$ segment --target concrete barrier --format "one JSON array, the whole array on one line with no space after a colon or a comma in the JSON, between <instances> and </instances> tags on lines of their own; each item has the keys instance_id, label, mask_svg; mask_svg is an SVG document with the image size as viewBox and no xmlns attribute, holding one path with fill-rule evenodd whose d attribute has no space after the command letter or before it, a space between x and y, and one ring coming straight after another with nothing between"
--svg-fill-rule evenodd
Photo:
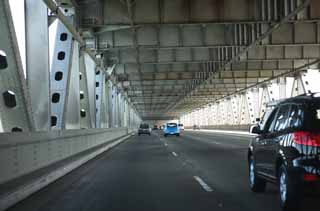
<instances>
[{"instance_id":1,"label":"concrete barrier","mask_svg":"<svg viewBox=\"0 0 320 211\"><path fill-rule=\"evenodd\" d=\"M251 125L212 125L210 126L200 126L201 129L214 130L230 130L241 131L248 132L250 128ZM187 129L193 129L193 127L184 127Z\"/></svg>"},{"instance_id":2,"label":"concrete barrier","mask_svg":"<svg viewBox=\"0 0 320 211\"><path fill-rule=\"evenodd\" d=\"M132 134L127 132L135 131L127 128L112 128L110 129L69 130L65 131L37 132L33 133L4 133L0 134L0 202L0 210L4 210L33 193L44 187L69 172L91 159L122 142Z\"/></svg>"}]
</instances>

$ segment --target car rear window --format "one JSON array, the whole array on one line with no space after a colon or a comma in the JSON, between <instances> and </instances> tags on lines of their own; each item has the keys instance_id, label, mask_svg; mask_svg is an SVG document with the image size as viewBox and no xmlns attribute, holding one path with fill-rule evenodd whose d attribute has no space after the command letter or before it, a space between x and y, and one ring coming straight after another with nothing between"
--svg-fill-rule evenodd
<instances>
[{"instance_id":1,"label":"car rear window","mask_svg":"<svg viewBox=\"0 0 320 211\"><path fill-rule=\"evenodd\" d=\"M144 129L148 129L149 127L149 125L147 124L142 124L141 123L140 128Z\"/></svg>"},{"instance_id":2,"label":"car rear window","mask_svg":"<svg viewBox=\"0 0 320 211\"><path fill-rule=\"evenodd\" d=\"M307 114L306 129L308 130L320 132L320 102L316 102L309 104L307 107Z\"/></svg>"},{"instance_id":3,"label":"car rear window","mask_svg":"<svg viewBox=\"0 0 320 211\"><path fill-rule=\"evenodd\" d=\"M175 123L169 123L168 122L167 127L177 127L177 124Z\"/></svg>"}]
</instances>

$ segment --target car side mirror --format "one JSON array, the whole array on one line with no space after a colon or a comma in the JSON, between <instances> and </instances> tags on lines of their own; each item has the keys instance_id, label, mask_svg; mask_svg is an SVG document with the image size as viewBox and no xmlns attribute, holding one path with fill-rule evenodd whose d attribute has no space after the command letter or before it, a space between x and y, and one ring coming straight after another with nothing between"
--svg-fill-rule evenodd
<instances>
[{"instance_id":1,"label":"car side mirror","mask_svg":"<svg viewBox=\"0 0 320 211\"><path fill-rule=\"evenodd\" d=\"M250 130L250 133L257 134L261 134L262 132L262 131L258 125L253 126Z\"/></svg>"}]
</instances>

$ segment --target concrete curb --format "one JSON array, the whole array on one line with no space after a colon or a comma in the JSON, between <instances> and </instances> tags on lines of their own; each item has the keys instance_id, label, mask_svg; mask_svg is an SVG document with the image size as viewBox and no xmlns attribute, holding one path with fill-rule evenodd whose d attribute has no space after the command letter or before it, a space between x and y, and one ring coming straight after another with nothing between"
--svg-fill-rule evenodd
<instances>
[{"instance_id":1,"label":"concrete curb","mask_svg":"<svg viewBox=\"0 0 320 211\"><path fill-rule=\"evenodd\" d=\"M89 154L82 157L82 158L72 162L49 173L21 186L16 188L15 190L11 192L1 196L0 201L0 211L4 211L5 210L34 193L38 191L51 183L67 174L72 171L99 155L115 147L129 138L134 134L130 134L99 149Z\"/></svg>"}]
</instances>

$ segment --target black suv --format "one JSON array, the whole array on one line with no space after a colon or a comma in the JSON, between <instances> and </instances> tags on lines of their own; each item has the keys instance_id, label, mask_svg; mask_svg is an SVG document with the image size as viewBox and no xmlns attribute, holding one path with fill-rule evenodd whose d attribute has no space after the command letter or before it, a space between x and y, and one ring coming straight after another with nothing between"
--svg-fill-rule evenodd
<instances>
[{"instance_id":1,"label":"black suv","mask_svg":"<svg viewBox=\"0 0 320 211\"><path fill-rule=\"evenodd\" d=\"M265 192L266 184L268 182L278 184L281 207L285 210L297 210L301 207L306 187L310 187L317 192L319 190L320 174L320 94L309 94L292 98L282 101L274 107L263 126L254 126L251 130L252 133L259 134L251 141L248 152L249 174L249 182L251 190L255 192Z\"/></svg>"}]
</instances>

